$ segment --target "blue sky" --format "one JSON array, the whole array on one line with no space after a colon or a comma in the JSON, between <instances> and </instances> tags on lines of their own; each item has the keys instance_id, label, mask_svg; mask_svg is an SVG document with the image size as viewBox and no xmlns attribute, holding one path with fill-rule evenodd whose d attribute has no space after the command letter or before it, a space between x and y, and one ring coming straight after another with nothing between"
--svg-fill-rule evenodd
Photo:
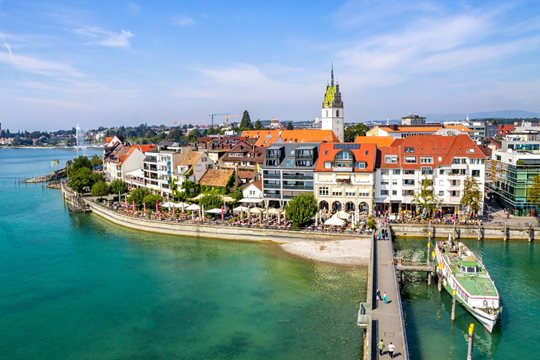
<instances>
[{"instance_id":1,"label":"blue sky","mask_svg":"<svg viewBox=\"0 0 540 360\"><path fill-rule=\"evenodd\" d=\"M89 1L51 1L0 0L0 121L11 130L71 128L77 122L84 128L142 123L170 125L172 121L207 123L209 113L227 112L238 114L248 108L253 118L307 120L318 116L332 61L344 98L346 122L396 118L407 113L446 113L506 110L511 109L540 111L540 3L536 1L330 1Z\"/></svg>"}]
</instances>

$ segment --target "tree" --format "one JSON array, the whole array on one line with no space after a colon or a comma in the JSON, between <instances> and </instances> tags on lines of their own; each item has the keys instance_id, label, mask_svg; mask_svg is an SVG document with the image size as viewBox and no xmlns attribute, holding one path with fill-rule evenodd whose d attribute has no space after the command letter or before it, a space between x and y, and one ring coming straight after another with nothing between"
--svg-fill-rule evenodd
<instances>
[{"instance_id":1,"label":"tree","mask_svg":"<svg viewBox=\"0 0 540 360\"><path fill-rule=\"evenodd\" d=\"M186 140L188 143L196 143L200 135L199 130L195 128L188 133Z\"/></svg>"},{"instance_id":2,"label":"tree","mask_svg":"<svg viewBox=\"0 0 540 360\"><path fill-rule=\"evenodd\" d=\"M263 129L263 127L262 123L260 119L257 119L254 125L254 130L259 130Z\"/></svg>"},{"instance_id":3,"label":"tree","mask_svg":"<svg viewBox=\"0 0 540 360\"><path fill-rule=\"evenodd\" d=\"M538 207L540 207L540 175L538 175L533 178L533 184L529 187L528 192L528 196L529 202L537 206Z\"/></svg>"},{"instance_id":4,"label":"tree","mask_svg":"<svg viewBox=\"0 0 540 360\"><path fill-rule=\"evenodd\" d=\"M344 141L347 142L354 142L356 136L365 136L367 131L370 130L368 126L362 123L356 123L358 124L351 125L346 127L344 131Z\"/></svg>"},{"instance_id":5,"label":"tree","mask_svg":"<svg viewBox=\"0 0 540 360\"><path fill-rule=\"evenodd\" d=\"M109 192L109 187L106 182L102 181L97 181L99 182L94 183L91 189L91 195L95 197L99 197L101 200L101 197L108 194Z\"/></svg>"},{"instance_id":6,"label":"tree","mask_svg":"<svg viewBox=\"0 0 540 360\"><path fill-rule=\"evenodd\" d=\"M156 194L148 194L143 197L143 202L146 206L147 210L151 210L155 209L156 202L158 202L162 201L162 197L160 195Z\"/></svg>"},{"instance_id":7,"label":"tree","mask_svg":"<svg viewBox=\"0 0 540 360\"><path fill-rule=\"evenodd\" d=\"M243 115L240 124L240 130L248 130L253 129L253 127L249 113L246 109L243 113Z\"/></svg>"},{"instance_id":8,"label":"tree","mask_svg":"<svg viewBox=\"0 0 540 360\"><path fill-rule=\"evenodd\" d=\"M413 202L423 210L430 213L434 210L439 206L440 201L438 197L434 192L433 184L433 180L425 178L421 181L421 186L419 190L415 192Z\"/></svg>"},{"instance_id":9,"label":"tree","mask_svg":"<svg viewBox=\"0 0 540 360\"><path fill-rule=\"evenodd\" d=\"M286 127L287 130L294 130L294 126L292 122L289 121Z\"/></svg>"},{"instance_id":10,"label":"tree","mask_svg":"<svg viewBox=\"0 0 540 360\"><path fill-rule=\"evenodd\" d=\"M149 191L145 188L137 188L131 192L129 198L128 196L128 201L131 203L135 203L139 208L143 203L143 199L144 201L145 196L149 194Z\"/></svg>"},{"instance_id":11,"label":"tree","mask_svg":"<svg viewBox=\"0 0 540 360\"><path fill-rule=\"evenodd\" d=\"M93 168L97 168L95 167L102 165L103 163L102 159L98 156L94 154L90 160L90 162Z\"/></svg>"},{"instance_id":12,"label":"tree","mask_svg":"<svg viewBox=\"0 0 540 360\"><path fill-rule=\"evenodd\" d=\"M68 184L71 188L77 192L82 192L87 189L91 189L96 182L103 181L103 177L101 174L93 173L92 170L86 167L82 167L74 172L73 171Z\"/></svg>"},{"instance_id":13,"label":"tree","mask_svg":"<svg viewBox=\"0 0 540 360\"><path fill-rule=\"evenodd\" d=\"M183 134L182 130L179 129L181 128L175 128L171 130L170 129L169 135L168 133L167 139L177 141L179 141Z\"/></svg>"},{"instance_id":14,"label":"tree","mask_svg":"<svg viewBox=\"0 0 540 360\"><path fill-rule=\"evenodd\" d=\"M72 160L71 165L67 167L68 175L70 176L82 168L86 168L92 171L93 167L92 163L88 157L82 155Z\"/></svg>"},{"instance_id":15,"label":"tree","mask_svg":"<svg viewBox=\"0 0 540 360\"><path fill-rule=\"evenodd\" d=\"M287 219L292 221L294 227L302 227L308 224L316 213L318 209L317 202L313 193L306 193L294 197L286 206L286 215Z\"/></svg>"},{"instance_id":16,"label":"tree","mask_svg":"<svg viewBox=\"0 0 540 360\"><path fill-rule=\"evenodd\" d=\"M221 195L213 194L208 194L203 196L202 196L199 202L199 205L207 210L215 208L220 208L223 204L223 198Z\"/></svg>"},{"instance_id":17,"label":"tree","mask_svg":"<svg viewBox=\"0 0 540 360\"><path fill-rule=\"evenodd\" d=\"M480 210L480 206L482 201L482 192L479 187L478 183L474 177L467 177L464 182L463 194L460 203L463 206L468 207L469 211L475 214Z\"/></svg>"},{"instance_id":18,"label":"tree","mask_svg":"<svg viewBox=\"0 0 540 360\"><path fill-rule=\"evenodd\" d=\"M120 179L114 179L109 186L110 192L114 194L123 194L127 192L128 190L129 185L127 183Z\"/></svg>"}]
</instances>

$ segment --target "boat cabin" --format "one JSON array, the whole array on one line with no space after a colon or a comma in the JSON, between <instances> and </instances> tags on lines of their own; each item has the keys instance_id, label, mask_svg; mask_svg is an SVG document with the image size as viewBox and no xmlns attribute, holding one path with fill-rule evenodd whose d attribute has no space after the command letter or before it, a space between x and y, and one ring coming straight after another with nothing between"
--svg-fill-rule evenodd
<instances>
[{"instance_id":1,"label":"boat cabin","mask_svg":"<svg viewBox=\"0 0 540 360\"><path fill-rule=\"evenodd\" d=\"M461 261L459 265L459 270L462 272L466 273L473 274L481 272L481 268L476 261Z\"/></svg>"}]
</instances>

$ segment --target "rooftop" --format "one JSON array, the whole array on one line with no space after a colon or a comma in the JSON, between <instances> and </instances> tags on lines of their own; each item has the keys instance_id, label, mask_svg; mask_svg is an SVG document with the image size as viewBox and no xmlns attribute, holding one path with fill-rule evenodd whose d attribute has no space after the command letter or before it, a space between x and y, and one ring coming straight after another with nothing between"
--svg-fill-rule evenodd
<instances>
[{"instance_id":1,"label":"rooftop","mask_svg":"<svg viewBox=\"0 0 540 360\"><path fill-rule=\"evenodd\" d=\"M233 174L235 170L229 169L208 169L202 178L200 179L199 184L201 185L219 187L226 187L228 182L230 178Z\"/></svg>"}]
</instances>

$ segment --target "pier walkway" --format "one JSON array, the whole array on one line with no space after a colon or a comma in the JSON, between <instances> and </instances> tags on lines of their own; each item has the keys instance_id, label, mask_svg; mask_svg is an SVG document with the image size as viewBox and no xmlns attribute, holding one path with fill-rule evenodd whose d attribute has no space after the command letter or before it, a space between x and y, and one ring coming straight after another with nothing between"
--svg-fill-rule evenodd
<instances>
[{"instance_id":1,"label":"pier walkway","mask_svg":"<svg viewBox=\"0 0 540 360\"><path fill-rule=\"evenodd\" d=\"M382 339L385 345L386 352L391 341L396 347L394 354L394 358L401 359L409 359L408 349L403 317L403 313L399 288L394 261L394 255L391 232L389 228L384 225L379 231L383 228L388 229L388 240L374 240L373 245L373 253L374 259L372 273L372 309L371 313L372 329L371 340L370 344L371 348L371 359L378 359L378 354L377 343ZM376 298L376 292L378 288L381 293L386 292L389 302L385 305L383 301Z\"/></svg>"}]
</instances>

